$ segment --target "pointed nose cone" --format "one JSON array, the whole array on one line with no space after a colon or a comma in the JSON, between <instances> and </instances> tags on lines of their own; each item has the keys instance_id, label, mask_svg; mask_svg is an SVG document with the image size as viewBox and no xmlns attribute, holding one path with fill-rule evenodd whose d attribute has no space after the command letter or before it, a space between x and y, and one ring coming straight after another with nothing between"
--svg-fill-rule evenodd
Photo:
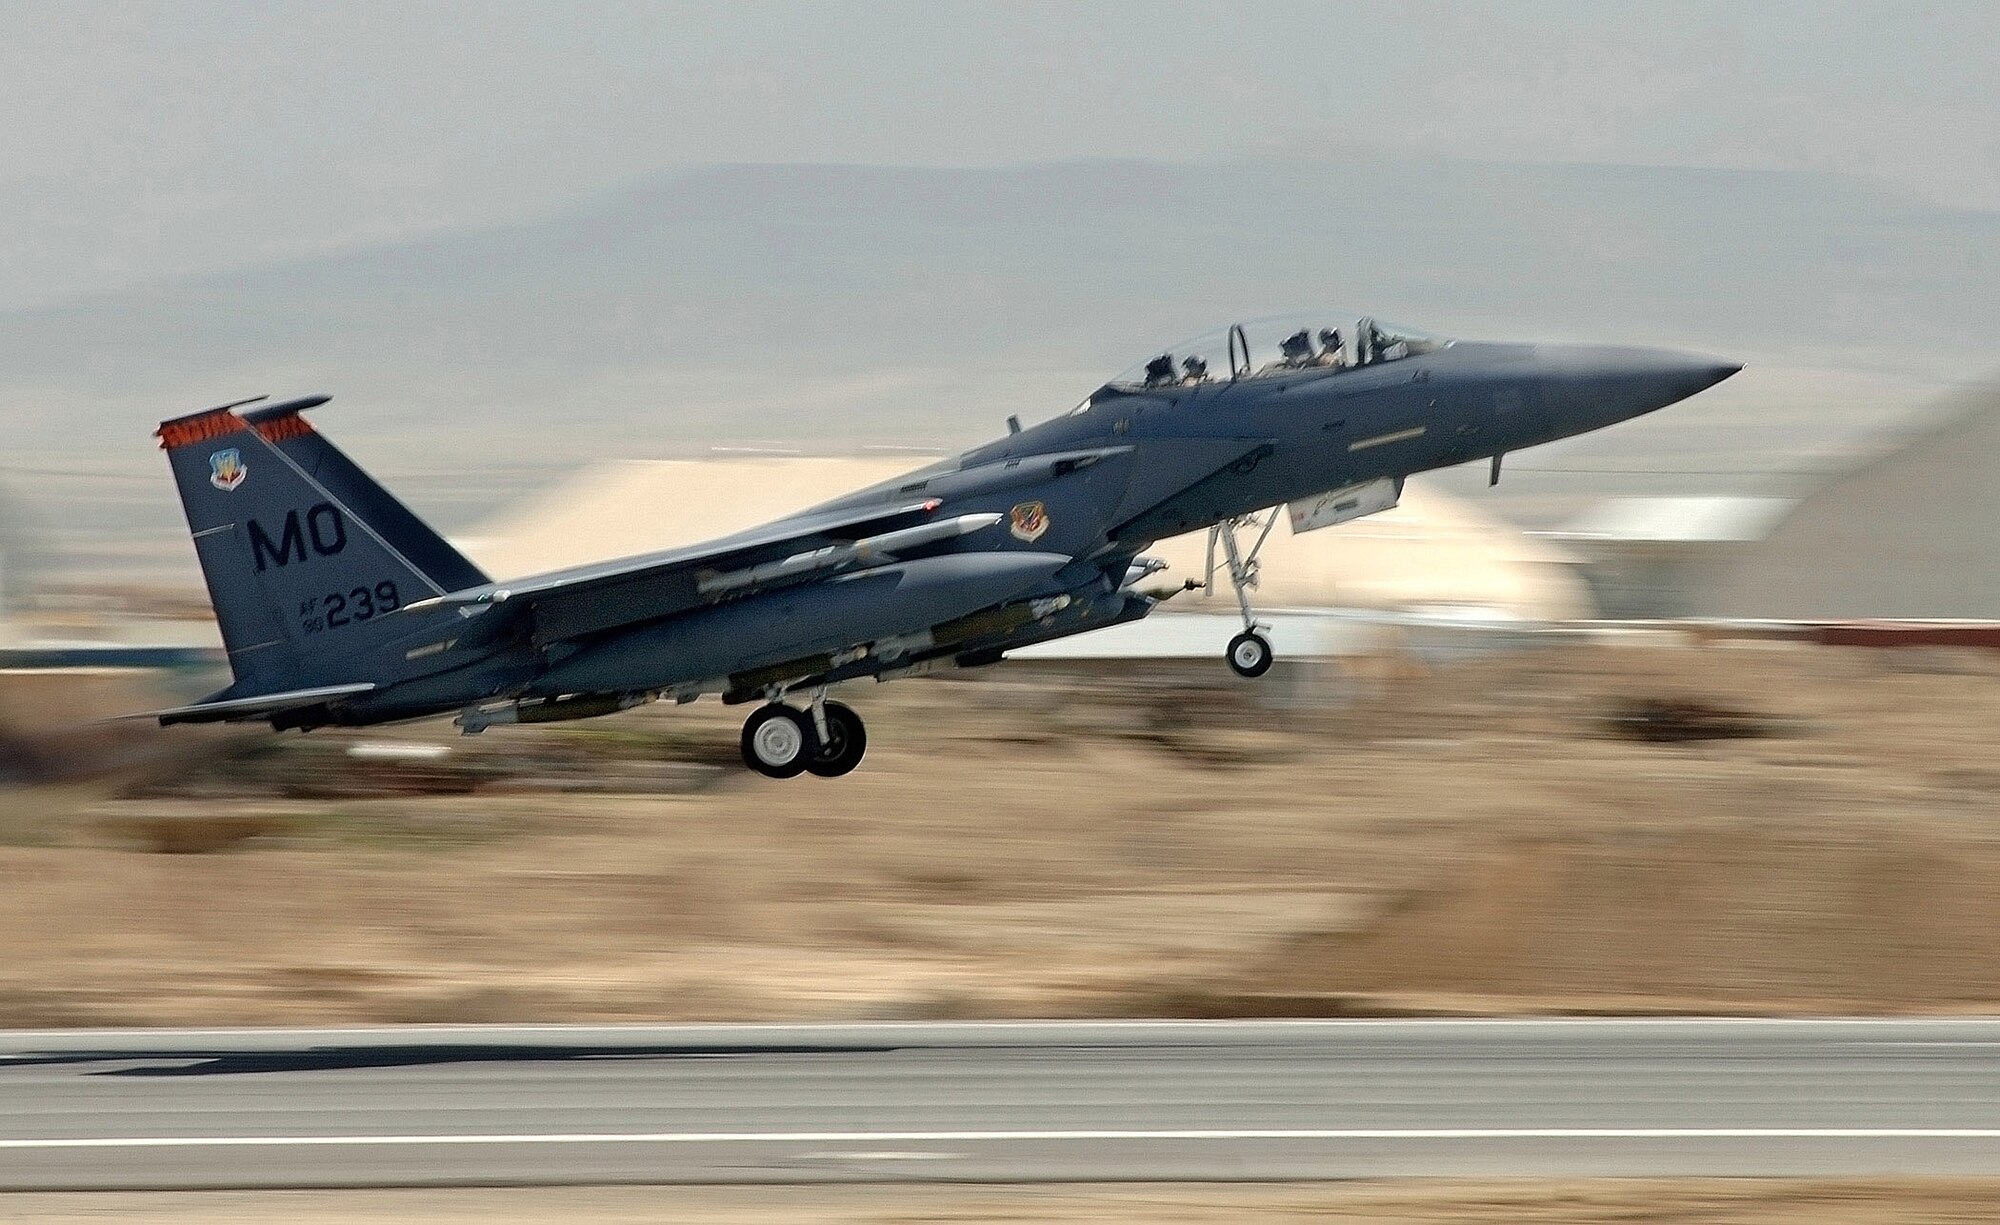
<instances>
[{"instance_id":1,"label":"pointed nose cone","mask_svg":"<svg viewBox=\"0 0 2000 1225\"><path fill-rule=\"evenodd\" d=\"M1550 378L1548 401L1570 432L1581 432L1654 411L1693 396L1738 372L1742 364L1712 357L1660 349L1601 346L1543 346L1538 349Z\"/></svg>"},{"instance_id":2,"label":"pointed nose cone","mask_svg":"<svg viewBox=\"0 0 2000 1225\"><path fill-rule=\"evenodd\" d=\"M1658 388L1666 397L1663 406L1690 397L1719 383L1741 371L1743 367L1741 363L1703 355L1663 351L1663 368L1658 375Z\"/></svg>"}]
</instances>

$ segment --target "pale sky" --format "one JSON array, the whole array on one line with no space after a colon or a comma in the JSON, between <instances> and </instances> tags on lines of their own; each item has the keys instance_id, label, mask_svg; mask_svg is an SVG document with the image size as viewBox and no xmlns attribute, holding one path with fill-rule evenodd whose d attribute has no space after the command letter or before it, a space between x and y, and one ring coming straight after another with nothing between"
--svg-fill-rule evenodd
<instances>
[{"instance_id":1,"label":"pale sky","mask_svg":"<svg viewBox=\"0 0 2000 1225\"><path fill-rule=\"evenodd\" d=\"M1827 170L1874 178L1899 192L1957 206L2000 210L2000 3L1684 3L1262 3L754 4L528 3L48 3L10 0L0 16L0 309L456 227L493 225L556 211L647 175L709 161L980 165L1104 156L1179 159L1357 148L1459 157Z\"/></svg>"}]
</instances>

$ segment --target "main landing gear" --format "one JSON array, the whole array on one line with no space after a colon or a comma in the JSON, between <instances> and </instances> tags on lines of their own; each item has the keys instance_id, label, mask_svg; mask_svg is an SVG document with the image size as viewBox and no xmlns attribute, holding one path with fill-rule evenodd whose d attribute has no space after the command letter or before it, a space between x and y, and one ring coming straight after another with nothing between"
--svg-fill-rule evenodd
<instances>
[{"instance_id":1,"label":"main landing gear","mask_svg":"<svg viewBox=\"0 0 2000 1225\"><path fill-rule=\"evenodd\" d=\"M1217 567L1217 545L1221 546L1225 568L1239 605L1245 630L1230 640L1226 654L1228 665L1238 675L1245 678L1260 677L1270 670L1275 658L1267 635L1269 626L1256 620L1246 592L1257 585L1260 552L1276 524L1283 508L1271 508L1260 517L1253 515L1226 519L1211 528L1203 587L1212 591ZM1240 547L1236 532L1242 529L1258 529L1257 539L1246 553Z\"/></svg>"},{"instance_id":2,"label":"main landing gear","mask_svg":"<svg viewBox=\"0 0 2000 1225\"><path fill-rule=\"evenodd\" d=\"M851 772L861 761L866 749L866 729L859 715L845 704L825 699L823 690L816 694L808 710L802 710L774 701L753 712L745 721L740 741L744 764L765 776L783 779L807 773L820 777L837 777Z\"/></svg>"}]
</instances>

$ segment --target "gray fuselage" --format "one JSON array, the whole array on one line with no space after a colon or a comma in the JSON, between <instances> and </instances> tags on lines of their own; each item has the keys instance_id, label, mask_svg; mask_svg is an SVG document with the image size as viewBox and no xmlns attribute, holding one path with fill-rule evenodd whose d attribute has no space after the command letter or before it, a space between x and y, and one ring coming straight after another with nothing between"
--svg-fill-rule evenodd
<instances>
[{"instance_id":1,"label":"gray fuselage","mask_svg":"<svg viewBox=\"0 0 2000 1225\"><path fill-rule=\"evenodd\" d=\"M820 575L578 639L480 641L477 622L466 625L467 665L407 678L357 703L343 721L373 722L509 699L549 701L567 695L722 693L734 700L895 671L930 659L988 663L1007 648L1137 619L1155 603L1124 585L1132 559L1154 541L1349 485L1460 464L1594 430L1683 400L1737 371L1733 363L1660 349L1464 342L1358 367L1278 369L1236 378L1158 386L1108 383L1077 410L800 515L934 499L940 516L998 515L997 524L873 566Z\"/></svg>"}]
</instances>

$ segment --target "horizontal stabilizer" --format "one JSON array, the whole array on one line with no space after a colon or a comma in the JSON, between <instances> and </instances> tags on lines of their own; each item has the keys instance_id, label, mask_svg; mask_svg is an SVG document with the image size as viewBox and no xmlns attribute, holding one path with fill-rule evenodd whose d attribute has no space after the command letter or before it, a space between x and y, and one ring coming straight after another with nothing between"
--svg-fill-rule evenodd
<instances>
[{"instance_id":1,"label":"horizontal stabilizer","mask_svg":"<svg viewBox=\"0 0 2000 1225\"><path fill-rule=\"evenodd\" d=\"M363 682L310 688L218 701L206 702L163 710L120 716L121 719L156 718L161 725L184 723L233 721L259 718L273 713L315 705L372 691L377 685Z\"/></svg>"}]
</instances>

